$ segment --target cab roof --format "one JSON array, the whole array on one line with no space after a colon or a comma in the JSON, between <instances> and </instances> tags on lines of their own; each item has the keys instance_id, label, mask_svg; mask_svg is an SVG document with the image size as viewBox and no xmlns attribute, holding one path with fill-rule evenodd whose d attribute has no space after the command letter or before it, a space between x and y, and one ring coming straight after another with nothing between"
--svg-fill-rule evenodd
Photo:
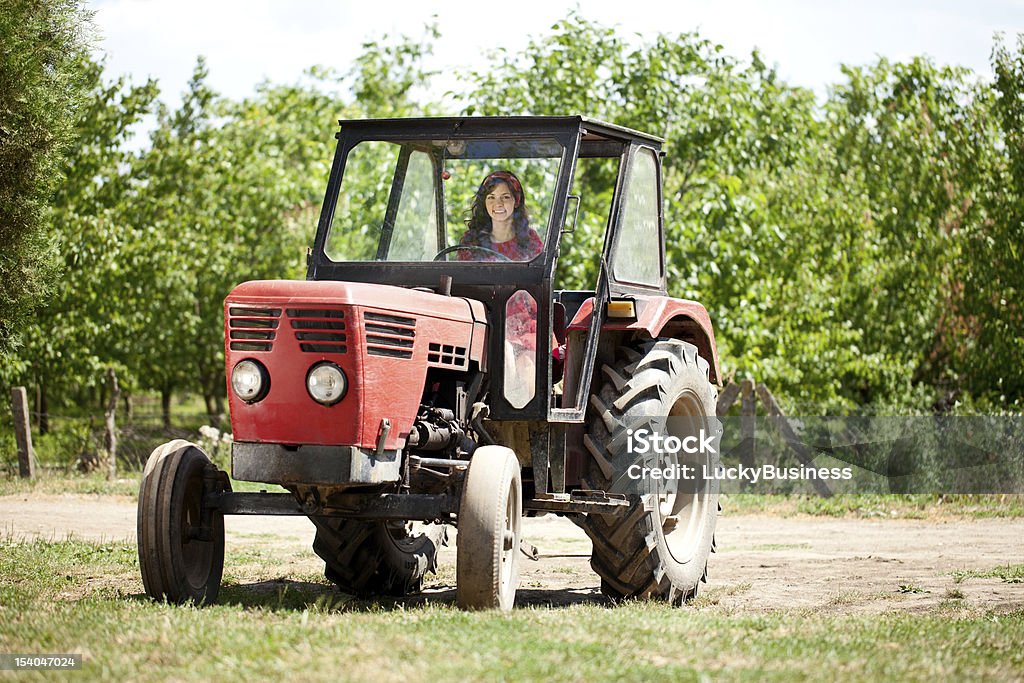
<instances>
[{"instance_id":1,"label":"cab roof","mask_svg":"<svg viewBox=\"0 0 1024 683\"><path fill-rule=\"evenodd\" d=\"M364 136L380 135L391 138L431 136L455 137L483 135L518 135L582 130L585 140L607 140L623 142L636 142L660 149L665 139L642 132L580 115L572 116L511 116L384 118L380 119L339 119L340 130L339 136L351 132Z\"/></svg>"}]
</instances>

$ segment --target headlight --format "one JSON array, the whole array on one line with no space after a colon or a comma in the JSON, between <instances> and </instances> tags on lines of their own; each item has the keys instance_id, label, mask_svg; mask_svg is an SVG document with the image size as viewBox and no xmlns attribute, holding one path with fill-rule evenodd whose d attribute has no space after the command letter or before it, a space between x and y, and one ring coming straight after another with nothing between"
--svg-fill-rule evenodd
<instances>
[{"instance_id":1,"label":"headlight","mask_svg":"<svg viewBox=\"0 0 1024 683\"><path fill-rule=\"evenodd\" d=\"M231 374L231 382L232 388L238 397L246 402L251 403L261 400L266 394L269 389L269 376L265 368L255 360L241 360L234 367Z\"/></svg>"},{"instance_id":2,"label":"headlight","mask_svg":"<svg viewBox=\"0 0 1024 683\"><path fill-rule=\"evenodd\" d=\"M312 398L323 405L333 405L342 399L347 389L347 379L341 368L331 362L323 362L313 367L307 375L307 390Z\"/></svg>"}]
</instances>

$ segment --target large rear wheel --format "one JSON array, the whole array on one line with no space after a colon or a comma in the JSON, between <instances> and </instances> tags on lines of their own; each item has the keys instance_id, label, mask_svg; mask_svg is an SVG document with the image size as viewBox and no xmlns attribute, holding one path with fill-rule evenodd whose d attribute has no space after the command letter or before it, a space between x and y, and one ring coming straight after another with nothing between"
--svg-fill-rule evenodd
<instances>
[{"instance_id":1,"label":"large rear wheel","mask_svg":"<svg viewBox=\"0 0 1024 683\"><path fill-rule=\"evenodd\" d=\"M714 535L719 507L719 482L702 476L720 463L717 447L690 454L680 450L653 454L650 435L672 436L692 446L720 433L720 424L715 416L716 390L709 380L709 366L692 344L672 339L657 339L635 348L622 348L619 361L601 368L606 382L592 398L585 445L593 457L586 465L585 484L590 488L627 493L632 506L626 516L589 515L582 525L593 543L592 566L602 579L602 591L614 599L638 598L661 599L676 605L695 596L700 582L706 579L707 561L714 547ZM643 467L690 473L691 478L660 479L643 473ZM646 453L640 445L640 437L648 436Z\"/></svg>"},{"instance_id":2,"label":"large rear wheel","mask_svg":"<svg viewBox=\"0 0 1024 683\"><path fill-rule=\"evenodd\" d=\"M428 571L436 571L439 548L446 542L446 529L445 525L404 522L388 522L357 520L334 517L310 517L317 529L312 549L325 561L325 575L344 592L361 597L380 595L403 596L418 592Z\"/></svg>"}]
</instances>

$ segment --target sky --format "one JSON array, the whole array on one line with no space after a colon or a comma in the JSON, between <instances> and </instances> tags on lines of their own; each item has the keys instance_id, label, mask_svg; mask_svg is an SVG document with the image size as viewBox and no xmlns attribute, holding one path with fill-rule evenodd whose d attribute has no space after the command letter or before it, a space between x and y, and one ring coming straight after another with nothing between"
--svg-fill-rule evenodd
<instances>
[{"instance_id":1,"label":"sky","mask_svg":"<svg viewBox=\"0 0 1024 683\"><path fill-rule=\"evenodd\" d=\"M457 71L479 68L487 49L501 47L513 52L523 49L530 38L543 36L575 7L584 16L637 41L660 32L670 34L698 30L701 36L723 45L727 54L745 60L755 46L788 83L812 88L823 98L828 84L841 80L840 64L866 65L883 56L895 61L926 54L939 63L966 66L984 77L990 74L989 59L995 32L1003 32L1009 44L1024 30L1024 0L742 0L714 2L710 0L625 0L590 2L571 0L521 0L499 4L453 0L442 3L398 1L236 0L92 0L100 40L96 46L106 54L109 76L130 75L135 83L150 77L158 79L166 104L177 105L199 55L205 55L210 73L208 83L219 93L236 99L249 95L261 80L294 84L312 64L347 71L364 42L401 34L421 39L425 24L435 20L441 32L427 66L441 71L438 90L458 88Z\"/></svg>"}]
</instances>

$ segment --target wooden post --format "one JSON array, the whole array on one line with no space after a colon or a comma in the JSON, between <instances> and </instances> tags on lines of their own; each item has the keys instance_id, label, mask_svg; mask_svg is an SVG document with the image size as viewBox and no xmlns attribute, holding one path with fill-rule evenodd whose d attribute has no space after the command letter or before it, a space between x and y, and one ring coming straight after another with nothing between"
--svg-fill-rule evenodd
<instances>
[{"instance_id":1,"label":"wooden post","mask_svg":"<svg viewBox=\"0 0 1024 683\"><path fill-rule=\"evenodd\" d=\"M755 432L756 398L754 391L754 381L745 378L741 384L741 442L743 446L740 452L740 461L743 466L753 468L755 464ZM742 479L741 490L747 490L750 485L749 481Z\"/></svg>"},{"instance_id":2,"label":"wooden post","mask_svg":"<svg viewBox=\"0 0 1024 683\"><path fill-rule=\"evenodd\" d=\"M796 434L774 397L763 383L757 386L757 392L769 413L773 417L783 437L802 463L808 466L812 466L814 457ZM832 497L832 491L825 482L819 479L811 479L810 481L815 490L823 497Z\"/></svg>"},{"instance_id":3,"label":"wooden post","mask_svg":"<svg viewBox=\"0 0 1024 683\"><path fill-rule=\"evenodd\" d=\"M22 387L14 387L12 391L12 410L14 421L14 426L18 449L19 465L19 477L31 479L35 476L35 456L33 451L26 389Z\"/></svg>"},{"instance_id":4,"label":"wooden post","mask_svg":"<svg viewBox=\"0 0 1024 683\"><path fill-rule=\"evenodd\" d=\"M718 417L723 417L728 411L739 395L740 390L740 386L734 382L730 382L724 389L719 396L716 407L716 413Z\"/></svg>"},{"instance_id":5,"label":"wooden post","mask_svg":"<svg viewBox=\"0 0 1024 683\"><path fill-rule=\"evenodd\" d=\"M107 480L113 480L116 475L116 461L117 439L115 419L117 406L120 396L120 390L114 368L108 368L107 377L110 388L110 394L105 417L105 445L108 461Z\"/></svg>"}]
</instances>

